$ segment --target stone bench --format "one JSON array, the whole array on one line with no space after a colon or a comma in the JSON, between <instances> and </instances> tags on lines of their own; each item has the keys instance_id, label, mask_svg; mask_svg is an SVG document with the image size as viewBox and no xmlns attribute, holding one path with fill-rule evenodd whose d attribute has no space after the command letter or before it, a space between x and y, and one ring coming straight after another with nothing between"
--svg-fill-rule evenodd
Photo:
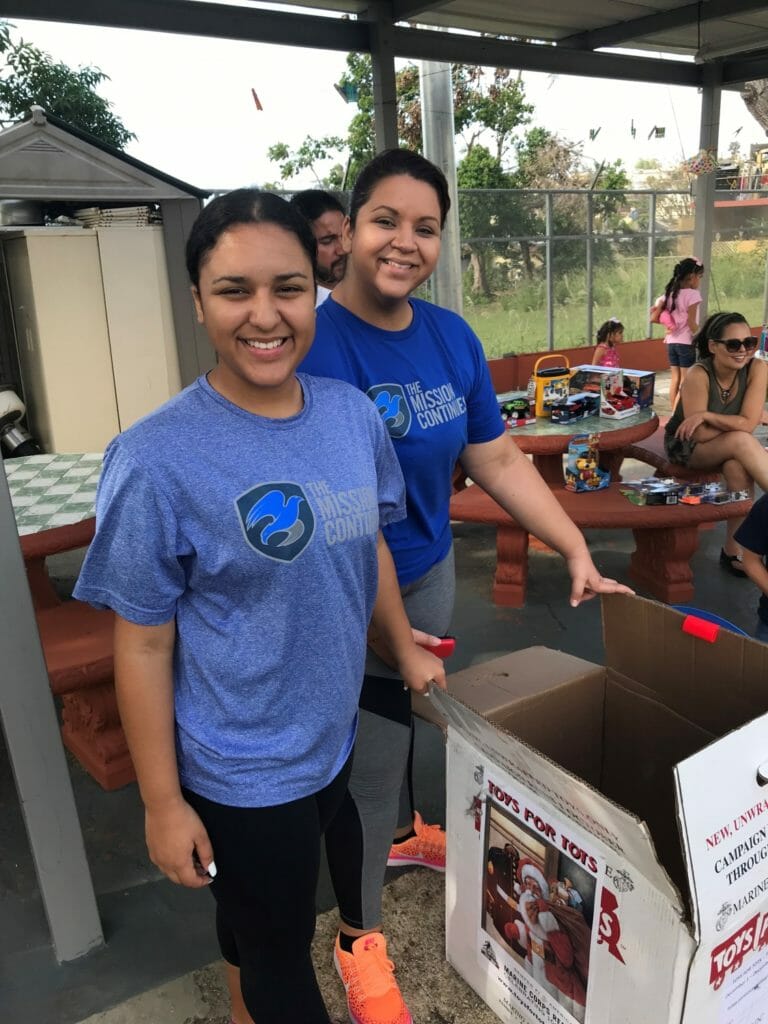
<instances>
[{"instance_id":1,"label":"stone bench","mask_svg":"<svg viewBox=\"0 0 768 1024\"><path fill-rule=\"evenodd\" d=\"M690 562L698 546L698 529L701 525L745 516L753 503L748 500L717 505L636 506L620 493L620 484L614 483L602 491L575 493L567 490L561 485L550 488L566 513L580 529L631 529L635 540L635 550L630 558L629 577L659 600L674 604L690 604L694 591ZM495 604L520 608L525 602L528 568L529 532L509 515L478 485L473 484L452 497L450 504L451 518L456 521L496 526L497 561L492 593Z\"/></svg>"}]
</instances>

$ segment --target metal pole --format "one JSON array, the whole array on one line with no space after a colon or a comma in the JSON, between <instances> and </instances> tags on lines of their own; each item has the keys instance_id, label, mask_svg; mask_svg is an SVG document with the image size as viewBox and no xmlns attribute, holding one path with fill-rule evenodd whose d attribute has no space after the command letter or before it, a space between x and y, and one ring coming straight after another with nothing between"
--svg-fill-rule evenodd
<instances>
[{"instance_id":1,"label":"metal pole","mask_svg":"<svg viewBox=\"0 0 768 1024\"><path fill-rule=\"evenodd\" d=\"M103 944L103 936L68 771L37 628L5 472L0 469L0 648L4 662L0 674L0 714L57 961L71 961Z\"/></svg>"},{"instance_id":2,"label":"metal pole","mask_svg":"<svg viewBox=\"0 0 768 1024\"><path fill-rule=\"evenodd\" d=\"M545 245L546 275L546 302L547 324L547 347L550 352L554 349L554 294L552 260L553 246L552 240L553 228L553 198L551 192L547 192L545 196L545 228L546 232Z\"/></svg>"},{"instance_id":3,"label":"metal pole","mask_svg":"<svg viewBox=\"0 0 768 1024\"><path fill-rule=\"evenodd\" d=\"M593 300L593 240L594 212L593 195L591 191L587 195L587 235L586 242L587 310L587 343L591 345L593 338L594 317Z\"/></svg>"},{"instance_id":4,"label":"metal pole","mask_svg":"<svg viewBox=\"0 0 768 1024\"><path fill-rule=\"evenodd\" d=\"M652 323L650 319L650 310L656 298L654 285L656 244L656 196L653 192L649 197L649 224L648 247L647 294L647 308L649 312L646 323L647 337L652 337Z\"/></svg>"},{"instance_id":5,"label":"metal pole","mask_svg":"<svg viewBox=\"0 0 768 1024\"><path fill-rule=\"evenodd\" d=\"M422 131L424 155L442 170L448 181L452 204L443 230L440 260L431 281L433 302L463 315L463 305L458 204L454 139L454 121L451 64L423 60L419 68L422 111Z\"/></svg>"},{"instance_id":6,"label":"metal pole","mask_svg":"<svg viewBox=\"0 0 768 1024\"><path fill-rule=\"evenodd\" d=\"M704 321L708 311L708 298L711 276L714 206L716 186L716 171L697 176L695 184L694 254L702 260L707 270L699 286L702 296L699 321ZM703 81L700 132L700 148L717 153L720 119L722 70L719 64L705 64L703 70Z\"/></svg>"}]
</instances>

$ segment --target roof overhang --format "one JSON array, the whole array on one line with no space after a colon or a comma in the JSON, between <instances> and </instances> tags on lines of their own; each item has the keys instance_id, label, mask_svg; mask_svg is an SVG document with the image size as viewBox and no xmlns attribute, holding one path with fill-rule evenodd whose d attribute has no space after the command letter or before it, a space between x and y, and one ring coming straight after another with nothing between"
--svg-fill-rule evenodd
<instances>
[{"instance_id":1,"label":"roof overhang","mask_svg":"<svg viewBox=\"0 0 768 1024\"><path fill-rule=\"evenodd\" d=\"M761 0L631 0L618 6L614 0L537 0L536 5L504 0L394 0L385 3L372 0L286 0L277 11L252 0L237 0L231 3L210 3L205 0L0 0L0 16L80 23L344 51L369 52L372 48L369 14L387 27L387 42L397 57L471 63L581 76L695 86L704 83L704 66L716 63L723 86L732 87L768 73L768 2ZM606 47L645 51L645 55L600 52ZM616 21L617 5L625 17Z\"/></svg>"}]
</instances>

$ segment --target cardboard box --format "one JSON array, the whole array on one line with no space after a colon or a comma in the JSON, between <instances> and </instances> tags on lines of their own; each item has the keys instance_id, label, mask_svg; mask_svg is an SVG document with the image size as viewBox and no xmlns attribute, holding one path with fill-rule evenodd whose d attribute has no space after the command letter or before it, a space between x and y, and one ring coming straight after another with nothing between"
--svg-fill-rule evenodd
<instances>
[{"instance_id":1,"label":"cardboard box","mask_svg":"<svg viewBox=\"0 0 768 1024\"><path fill-rule=\"evenodd\" d=\"M627 418L637 414L640 407L633 395L624 390L624 370L587 364L573 368L569 387L572 394L584 391L600 394L600 415L615 420Z\"/></svg>"},{"instance_id":2,"label":"cardboard box","mask_svg":"<svg viewBox=\"0 0 768 1024\"><path fill-rule=\"evenodd\" d=\"M622 368L623 382L623 391L633 398L640 409L651 408L653 404L655 387L655 372L628 368Z\"/></svg>"},{"instance_id":3,"label":"cardboard box","mask_svg":"<svg viewBox=\"0 0 768 1024\"><path fill-rule=\"evenodd\" d=\"M559 1024L764 1024L768 1017L768 784L768 656L768 646L721 631L713 644L683 631L684 617L663 604L615 594L603 600L605 667L540 647L508 655L495 676L493 663L484 666L489 707L485 718L450 697L435 692L430 701L448 716L448 858L446 880L447 957L503 1021ZM500 691L509 693L508 704L500 706Z\"/></svg>"}]
</instances>

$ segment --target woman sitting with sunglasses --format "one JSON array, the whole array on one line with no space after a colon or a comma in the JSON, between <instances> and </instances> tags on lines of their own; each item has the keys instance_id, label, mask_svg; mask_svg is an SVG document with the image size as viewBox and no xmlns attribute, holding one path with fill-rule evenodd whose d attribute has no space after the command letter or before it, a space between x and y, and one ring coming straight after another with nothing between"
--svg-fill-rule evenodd
<instances>
[{"instance_id":1,"label":"woman sitting with sunglasses","mask_svg":"<svg viewBox=\"0 0 768 1024\"><path fill-rule=\"evenodd\" d=\"M717 313L708 318L693 340L697 354L697 361L683 381L679 401L665 429L665 448L670 461L698 470L721 470L729 490L752 490L754 481L764 490L768 490L768 453L752 433L761 421L768 380L768 364L753 358L758 340L751 335L747 321L740 313ZM727 536L720 558L721 565L735 576L746 576L740 564L740 550L733 536L742 519L728 519Z\"/></svg>"}]
</instances>

